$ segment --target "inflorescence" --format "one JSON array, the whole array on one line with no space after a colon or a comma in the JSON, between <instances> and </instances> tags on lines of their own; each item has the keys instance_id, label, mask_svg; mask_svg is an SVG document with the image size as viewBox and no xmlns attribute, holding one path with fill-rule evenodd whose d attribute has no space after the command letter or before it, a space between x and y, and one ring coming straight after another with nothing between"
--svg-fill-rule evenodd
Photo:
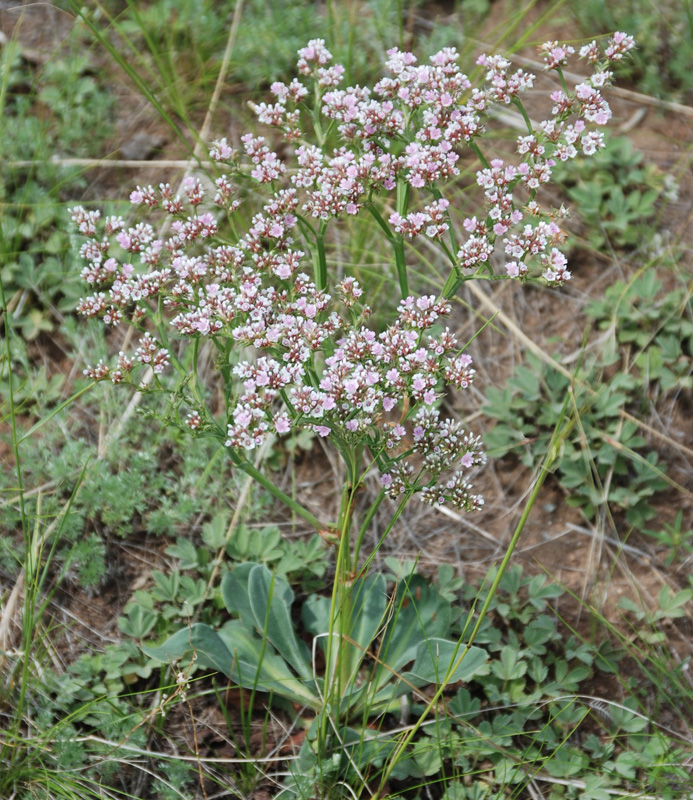
<instances>
[{"instance_id":1,"label":"inflorescence","mask_svg":"<svg viewBox=\"0 0 693 800\"><path fill-rule=\"evenodd\" d=\"M518 164L484 158L477 142L484 134L484 116L493 105L516 103L536 79L497 54L478 58L486 79L476 88L459 69L456 49L446 47L421 66L412 53L388 50L387 75L373 87L339 88L344 72L319 39L299 51L298 79L270 87L277 102L254 107L260 122L280 129L294 150L297 167L292 171L262 136L243 135L237 150L225 138L213 143L209 156L227 170L215 180L212 211L204 207L207 193L199 177L185 179L182 198L167 184L139 187L129 195L133 206L161 210L171 219L164 235L144 221L130 226L120 217L74 207L71 217L86 240L80 250L87 263L81 275L95 292L79 302L78 312L113 326L127 321L142 333L132 356L121 351L112 367L102 362L84 371L91 379L130 383L136 366L148 365L158 377L172 361L161 326L166 318L178 340L212 339L224 357L229 400L225 444L241 452L259 447L269 434L286 434L296 427L308 427L322 437L332 437L340 450L366 444L380 468L383 489L394 498L418 491L426 502L474 509L484 501L472 492L466 476L485 461L479 438L466 433L457 422L441 418L437 406L445 387L466 388L475 377L471 361L452 332L440 324L451 310L446 297L404 297L394 322L380 333L368 327L369 307L361 301L366 290L351 276L336 283L334 296L305 273L307 254L296 245L301 235L308 250L317 244L311 217L319 225L375 207L374 199L403 186L435 196L416 211L389 214L389 237L455 241L449 201L441 197L439 186L459 175L460 150L470 146L483 162L475 177L486 198L480 214L460 221L467 238L449 252L456 275L537 279L558 287L571 277L559 246L565 237L555 215L542 209L535 198L540 188L549 182L555 164L602 148L604 136L587 125L606 125L612 113L600 90L612 80L608 66L633 47L632 37L615 33L603 52L594 41L579 52L593 73L568 92L561 70L575 50L551 41L541 47L547 69L558 70L563 88L552 93L552 116L517 140ZM268 185L269 199L242 235L232 235L224 224L240 208L239 184ZM186 399L191 409L184 421L193 432L213 426L209 413L191 393ZM226 343L251 350L230 370ZM310 144L303 122L320 115L316 144ZM330 152L323 142L330 127L339 137L340 145ZM319 97L312 116L306 100Z\"/></svg>"}]
</instances>

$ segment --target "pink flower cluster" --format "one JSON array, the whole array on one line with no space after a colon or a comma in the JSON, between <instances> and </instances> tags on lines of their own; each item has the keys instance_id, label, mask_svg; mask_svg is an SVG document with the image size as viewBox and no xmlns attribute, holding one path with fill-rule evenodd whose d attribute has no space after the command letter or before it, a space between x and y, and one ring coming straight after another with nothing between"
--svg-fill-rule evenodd
<instances>
[{"instance_id":1,"label":"pink flower cluster","mask_svg":"<svg viewBox=\"0 0 693 800\"><path fill-rule=\"evenodd\" d=\"M396 499L424 484L421 490L421 499L431 505L442 505L446 503L468 511L477 510L483 506L483 497L472 493L467 471L486 463L486 455L481 449L481 439L465 432L459 423L449 419L441 420L437 408L423 407L414 415L411 442L405 443L406 455L412 454L415 458L411 459L401 456L393 461L389 469L381 474L381 483L390 497ZM401 443L406 435L403 426L398 425L393 428L387 444L388 448L402 447ZM450 472L450 464L458 464L461 468Z\"/></svg>"},{"instance_id":2,"label":"pink flower cluster","mask_svg":"<svg viewBox=\"0 0 693 800\"><path fill-rule=\"evenodd\" d=\"M440 196L437 184L458 174L459 148L472 145L483 132L482 114L494 103L515 103L535 79L497 55L481 57L486 83L474 89L459 68L455 48L443 49L422 66L411 53L388 50L388 75L370 89L357 86L339 89L344 72L319 39L299 51L298 79L271 87L277 103L256 107L261 121L281 128L288 141L303 140L295 151L298 168L291 171L263 137L247 134L239 140L243 156L223 138L213 143L209 156L228 170L215 181L214 212L205 209L205 188L196 176L185 180L181 197L167 184L139 187L129 195L134 206L167 214L172 221L165 235L144 221L128 226L122 218L74 207L71 218L86 239L80 250L87 263L81 274L94 293L79 301L78 312L113 325L128 321L143 334L133 355L120 354L113 368L102 362L84 371L92 379L128 382L136 365L148 365L158 377L171 361L164 324L176 339L211 338L226 355L229 341L251 351L249 357L221 365L227 384L226 445L248 450L258 447L270 434L286 434L295 426L307 427L345 447L367 444L382 473L383 486L393 498L419 490L425 501L475 509L483 501L472 493L466 475L485 461L479 440L439 414L435 406L446 386L467 388L475 372L452 332L440 324L451 308L446 299L433 296L403 298L393 323L379 332L365 325L371 310L361 301L365 291L351 275L337 283L337 300L304 273L305 252L294 241L302 234L306 249L316 247L310 216L325 224L333 217L357 214L377 196L398 188L434 190L437 200L390 215L388 238L411 240L422 234L436 241L453 234L449 201ZM612 76L604 67L632 47L632 40L619 34L609 41L605 58L594 44L580 52L596 68L592 76L569 93L555 92L553 117L517 142L518 164L484 160L476 178L486 200L483 212L461 221L468 238L457 248L455 268L460 276L491 271L497 248L503 252L506 276L526 279L536 266L547 284L559 285L571 276L558 246L565 237L556 221L539 207L534 195L548 182L557 159L565 160L601 147L600 134L587 130L587 121L603 125L611 113L599 90ZM234 197L239 177L267 187L269 198L241 235L220 226L240 205ZM338 131L342 143L329 153L320 132L315 146L300 129L303 103L316 96L316 112ZM188 391L186 380L179 388L192 411L182 420L192 430L210 430L216 423ZM543 48L549 68L560 69L573 50L550 42ZM158 339L145 328L158 327Z\"/></svg>"},{"instance_id":3,"label":"pink flower cluster","mask_svg":"<svg viewBox=\"0 0 693 800\"><path fill-rule=\"evenodd\" d=\"M300 52L299 73L315 78L321 91L321 114L335 121L345 145L329 156L319 148L303 145L298 151L299 173L291 178L295 186L310 190L301 209L320 219L358 213L373 190L392 190L401 179L417 190L427 188L458 175L459 146L474 142L485 132L482 116L493 104L517 102L521 94L534 85L535 76L520 69L513 71L509 60L500 55L481 55L477 62L485 69L485 84L475 88L457 66L458 54L454 48L445 48L431 57L429 65L419 65L413 53L390 49L386 66L390 74L371 88L356 86L337 89L343 70L328 68L332 56L319 39ZM493 273L492 256L496 251L496 240L528 217L523 227L544 215L533 200L539 188L549 182L556 162L574 158L581 152L589 156L604 145L601 133L587 129L587 123L605 126L612 113L600 90L613 78L606 66L618 60L634 46L633 38L617 32L608 42L603 52L595 42L580 49L580 56L595 66L592 76L569 91L558 89L550 95L553 102L552 117L540 123L539 130L518 138L519 164L510 165L497 158L477 173L477 181L486 191L485 224L474 224L474 233L458 252L458 267L463 275L478 271ZM289 126L286 104L301 102L309 92L298 79L287 85L275 82L271 89L279 101L272 115L265 106L257 108L260 119L283 128L288 139L297 138L295 112ZM425 232L428 237L442 238L448 223L428 206L404 216L394 212L388 220L396 233L410 240ZM570 272L545 269L546 260L556 261L552 251L527 251L506 264L501 274L522 278L540 274L549 284L558 285L570 277ZM574 48L549 41L540 47L547 69L560 70L574 53ZM501 250L507 250L508 240L503 238Z\"/></svg>"},{"instance_id":4,"label":"pink flower cluster","mask_svg":"<svg viewBox=\"0 0 693 800\"><path fill-rule=\"evenodd\" d=\"M410 239L415 238L423 232L430 238L441 238L449 228L446 216L446 211L449 206L449 201L441 199L428 206L424 207L423 211L411 213L405 218L394 212L389 218L389 222L394 228L396 232Z\"/></svg>"},{"instance_id":5,"label":"pink flower cluster","mask_svg":"<svg viewBox=\"0 0 693 800\"><path fill-rule=\"evenodd\" d=\"M317 291L304 275L297 276L293 297L272 295L273 304L263 305L261 328L272 330L272 338L284 350L282 358L268 356L240 364L233 370L244 388L237 400L227 432L227 446L253 449L261 444L269 432L287 433L293 424L304 424L323 437L333 435L350 446L366 441L379 462L398 473L406 463L403 454L420 453L426 456L411 486L431 488L438 485L442 474L456 463L469 470L484 462L479 440L459 431L455 450L444 450L449 459L433 457L440 449L436 443L454 423L449 420L425 428L426 435L420 434L419 414L410 425L390 422L393 413L410 403L432 415L443 384L464 388L471 384L474 374L469 355L459 354L457 338L448 330L424 334L451 310L448 303L433 296L405 299L400 305L396 322L379 334L362 325L351 326L345 336L338 339L318 375L315 369L314 353L325 351L341 321L334 313L325 315L330 297ZM455 481L456 491L445 494L448 500L462 507L478 507L480 499L472 499L468 484L458 476L445 479ZM350 281L342 292L356 297L362 291L356 282ZM398 483L385 487L391 495L399 494ZM410 443L406 441L408 427L414 428Z\"/></svg>"}]
</instances>

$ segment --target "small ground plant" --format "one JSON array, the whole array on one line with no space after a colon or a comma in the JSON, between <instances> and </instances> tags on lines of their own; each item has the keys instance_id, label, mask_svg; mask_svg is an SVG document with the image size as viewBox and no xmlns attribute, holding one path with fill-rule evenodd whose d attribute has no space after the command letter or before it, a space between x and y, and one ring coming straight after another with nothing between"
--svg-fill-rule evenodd
<instances>
[{"instance_id":1,"label":"small ground plant","mask_svg":"<svg viewBox=\"0 0 693 800\"><path fill-rule=\"evenodd\" d=\"M88 157L96 155L112 132L112 97L93 77L93 63L85 52L81 28L77 26L61 47L60 56L39 69L24 56L18 42L8 41L0 52L0 109L4 118L0 139L4 159L0 176L0 198L4 206L0 233L1 273L11 310L24 340L33 341L42 333L53 331L64 313L72 310L80 289L69 234L64 225L65 210L62 204L65 198L83 190L86 183L78 168L61 169L51 162L51 157L68 155Z\"/></svg>"},{"instance_id":2,"label":"small ground plant","mask_svg":"<svg viewBox=\"0 0 693 800\"><path fill-rule=\"evenodd\" d=\"M644 164L644 153L636 151L627 137L608 137L604 148L591 159L577 159L562 166L558 176L567 189L567 193L587 228L586 237L589 245L598 250L604 249L605 245L617 249L645 249L655 236L656 228L652 223L662 203L676 198L676 185L671 176L666 175L651 164Z\"/></svg>"},{"instance_id":3,"label":"small ground plant","mask_svg":"<svg viewBox=\"0 0 693 800\"><path fill-rule=\"evenodd\" d=\"M690 292L682 287L666 293L655 269L648 268L627 284L619 280L605 290L603 299L590 301L585 311L601 332L596 359L587 353L583 361L590 362L572 376L530 354L525 365L518 366L504 389L488 387L484 411L499 421L484 439L493 453L521 448L520 459L530 467L546 452L555 414L570 393L577 415L574 433L566 440L557 473L568 494L568 503L581 507L588 518L607 506L624 511L627 522L641 531L656 514L649 501L669 485L656 452L651 449L630 414L642 417L654 403L664 403L668 395L692 389L691 361L693 325Z\"/></svg>"}]
</instances>

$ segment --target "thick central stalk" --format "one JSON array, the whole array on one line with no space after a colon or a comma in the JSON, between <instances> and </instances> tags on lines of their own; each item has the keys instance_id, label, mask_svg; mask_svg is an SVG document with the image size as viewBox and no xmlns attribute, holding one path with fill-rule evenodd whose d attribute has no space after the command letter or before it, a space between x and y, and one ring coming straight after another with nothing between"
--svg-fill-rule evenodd
<instances>
[{"instance_id":1,"label":"thick central stalk","mask_svg":"<svg viewBox=\"0 0 693 800\"><path fill-rule=\"evenodd\" d=\"M359 481L357 476L354 458L345 459L348 473L342 493L338 523L339 539L336 563L336 571L332 592L326 652L325 703L320 726L320 748L327 753L328 715L333 712L337 715L344 693L348 691L354 659L352 657L353 645L349 644L352 626L353 592L353 581L354 575L351 564L351 551L350 534L353 517L354 497Z\"/></svg>"}]
</instances>

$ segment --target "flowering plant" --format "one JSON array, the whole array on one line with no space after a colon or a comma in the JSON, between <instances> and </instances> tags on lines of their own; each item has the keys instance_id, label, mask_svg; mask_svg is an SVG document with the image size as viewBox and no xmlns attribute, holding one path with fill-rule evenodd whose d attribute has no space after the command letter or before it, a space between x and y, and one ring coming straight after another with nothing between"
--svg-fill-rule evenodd
<instances>
[{"instance_id":1,"label":"flowering plant","mask_svg":"<svg viewBox=\"0 0 693 800\"><path fill-rule=\"evenodd\" d=\"M338 545L327 644L327 662L344 664L343 685L354 679L348 673L354 581L359 572L362 539L386 496L398 502L380 541L384 539L414 493L430 504L474 510L484 502L470 484L470 474L486 461L479 438L441 415L437 404L447 387L464 390L475 378L471 358L444 321L451 308L449 300L464 282L473 278L531 280L558 287L569 279L559 214L543 207L537 198L557 163L603 147L602 134L589 125L605 125L612 114L600 91L613 77L608 67L633 47L633 38L617 32L602 51L595 41L579 50L592 73L569 91L562 70L574 49L551 41L540 47L547 69L555 72L562 86L551 93L551 116L534 129L520 98L536 79L498 54L478 58L484 78L478 87L459 69L457 51L446 47L421 66L412 53L388 50L388 75L373 86L339 88L344 72L319 39L299 51L298 78L271 86L276 102L254 107L260 122L275 127L288 142L298 165L291 170L262 136L241 136L242 155L224 139L214 142L209 157L225 170L214 181L213 210L204 209L206 190L200 177L185 178L182 197L167 184L139 187L129 196L132 205L164 215L161 228L75 207L71 216L86 240L80 251L88 263L81 275L95 292L79 301L78 312L113 327L125 321L141 334L136 350L84 370L90 378L144 387L136 371L148 366L156 389L170 393L170 422L223 441L233 462ZM271 437L303 427L330 441L340 453L346 472L337 524L327 524L277 487L247 457ZM401 296L393 323L381 331L370 327L369 286L328 266L326 236L337 219L369 213L391 247ZM484 195L483 209L462 221L464 241L440 187L456 178L462 148L469 148L481 162L475 178ZM495 105L515 105L527 124L527 133L517 138L515 163L487 158L482 149L484 122ZM418 236L428 239L451 265L440 296L410 294L408 257ZM215 348L225 407L213 412L198 367L203 343ZM360 519L353 539L356 494L368 473L377 467L382 488ZM269 197L242 231L244 187L250 187L248 203L266 187ZM163 375L171 367L178 378L172 386Z\"/></svg>"},{"instance_id":2,"label":"flowering plant","mask_svg":"<svg viewBox=\"0 0 693 800\"><path fill-rule=\"evenodd\" d=\"M275 102L254 107L259 120L282 134L296 163L292 169L263 136L241 136L239 153L225 138L213 143L209 157L224 170L214 179L212 210L204 205L208 190L199 176L185 178L181 196L168 185L140 186L129 195L132 205L164 216L158 232L149 222L126 223L122 218L74 207L71 216L86 240L80 252L87 261L81 275L95 292L79 301L78 312L112 327L126 322L140 333L135 351L85 369L88 377L145 388L150 379L170 396L170 421L200 435L212 435L225 444L232 461L337 545L337 565L327 625L325 662L335 670L325 689L320 741L325 748L329 704L357 679L352 666L364 660L353 637L361 544L385 496L398 502L381 542L415 493L430 504L475 510L484 502L470 484L471 473L486 461L479 438L440 414L438 404L447 387L464 390L474 379L472 359L444 321L459 286L473 278L531 280L558 287L570 278L562 244L561 214L539 204L540 189L550 181L554 164L603 147L602 133L590 126L606 125L612 113L601 92L613 77L609 67L633 47L633 38L617 32L602 49L595 41L579 50L592 73L570 90L562 70L574 48L549 41L540 48L547 70L555 71L561 86L550 94L551 115L534 129L520 98L536 79L498 54L479 57L482 79L476 87L460 69L455 48L444 48L421 66L412 53L388 50L387 75L372 87L340 87L344 73L320 39L299 51L298 78L271 86ZM337 524L326 524L281 490L250 461L248 453L295 428L307 428L332 443L344 462L346 474ZM372 289L328 262L326 239L337 219L369 214L391 247L400 297L393 322L382 330L370 325ZM513 163L484 154L485 120L497 105L515 105L528 128L517 140ZM456 221L442 187L459 176L460 151L467 148L479 159L476 181L485 196L477 215ZM412 296L409 270L420 236L439 249L450 270L440 295ZM215 349L225 408L213 410L198 365L205 342ZM382 489L362 515L353 539L356 494L368 473L377 468ZM267 202L243 224L243 205L263 193ZM449 677L470 650L475 631L460 656L451 642ZM171 368L177 378L171 385L163 374ZM145 382L137 374L142 367L152 370ZM190 641L186 630L179 637L185 649Z\"/></svg>"}]
</instances>

